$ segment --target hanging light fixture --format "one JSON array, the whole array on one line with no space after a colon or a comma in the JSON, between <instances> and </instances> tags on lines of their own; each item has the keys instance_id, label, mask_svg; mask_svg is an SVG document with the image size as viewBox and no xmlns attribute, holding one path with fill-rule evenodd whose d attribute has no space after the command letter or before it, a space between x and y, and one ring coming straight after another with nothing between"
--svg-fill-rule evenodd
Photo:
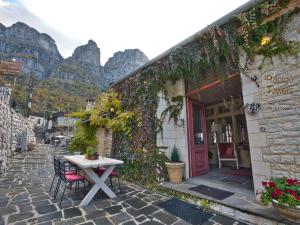
<instances>
[{"instance_id":1,"label":"hanging light fixture","mask_svg":"<svg viewBox=\"0 0 300 225\"><path fill-rule=\"evenodd\" d=\"M253 102L251 103L247 103L244 107L246 112L250 115L254 115L261 110L261 106L260 103L257 103Z\"/></svg>"}]
</instances>

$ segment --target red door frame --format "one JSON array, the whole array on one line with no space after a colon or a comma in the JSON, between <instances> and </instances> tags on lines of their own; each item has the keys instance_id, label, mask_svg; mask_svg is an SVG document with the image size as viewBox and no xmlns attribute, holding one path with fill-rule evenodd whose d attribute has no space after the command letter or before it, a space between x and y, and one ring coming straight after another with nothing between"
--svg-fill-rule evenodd
<instances>
[{"instance_id":1,"label":"red door frame","mask_svg":"<svg viewBox=\"0 0 300 225\"><path fill-rule=\"evenodd\" d=\"M200 102L192 99L188 97L186 97L187 106L186 108L188 121L187 125L188 135L189 141L188 139L189 159L189 175L190 177L199 176L208 173L208 146L207 142L206 123L206 118L205 114L204 105ZM197 105L201 106L202 114L202 124L204 143L200 145L200 144L195 145L194 140L194 135L193 118L193 114L192 110L193 104L197 104ZM200 151L203 151L202 155L204 156L204 160L205 166L200 170L202 171L196 171L194 167L192 167L196 165L195 162L195 152L197 148L199 152Z\"/></svg>"}]
</instances>

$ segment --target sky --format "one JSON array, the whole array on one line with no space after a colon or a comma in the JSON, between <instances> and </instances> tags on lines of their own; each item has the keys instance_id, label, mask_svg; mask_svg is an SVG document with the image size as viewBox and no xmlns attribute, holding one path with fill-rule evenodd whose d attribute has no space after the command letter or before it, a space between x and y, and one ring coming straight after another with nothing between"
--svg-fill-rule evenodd
<instances>
[{"instance_id":1,"label":"sky","mask_svg":"<svg viewBox=\"0 0 300 225\"><path fill-rule=\"evenodd\" d=\"M0 0L0 22L6 26L9 26L18 21L24 22L40 32L47 33L54 38L60 52L65 58L71 56L75 48L86 43L91 39L95 41L101 50L101 64L103 65L109 57L112 57L114 52L137 48L142 51L151 59L190 36L246 2L248 0Z\"/></svg>"}]
</instances>

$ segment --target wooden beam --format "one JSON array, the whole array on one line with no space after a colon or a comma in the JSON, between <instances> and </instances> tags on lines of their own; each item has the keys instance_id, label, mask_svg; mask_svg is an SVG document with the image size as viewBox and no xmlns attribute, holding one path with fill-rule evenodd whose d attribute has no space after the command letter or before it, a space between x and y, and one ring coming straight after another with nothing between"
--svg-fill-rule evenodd
<instances>
[{"instance_id":1,"label":"wooden beam","mask_svg":"<svg viewBox=\"0 0 300 225\"><path fill-rule=\"evenodd\" d=\"M18 62L10 61L0 61L0 76L6 76L4 75L14 76L18 76L20 74L22 67L22 63Z\"/></svg>"},{"instance_id":2,"label":"wooden beam","mask_svg":"<svg viewBox=\"0 0 300 225\"><path fill-rule=\"evenodd\" d=\"M209 84L204 85L199 87L199 89L192 90L187 93L186 96L190 96L202 91L209 89L210 89L210 88L222 83L222 81L221 80L217 80ZM236 73L228 75L228 79L231 79L237 76L239 76L239 73Z\"/></svg>"}]
</instances>

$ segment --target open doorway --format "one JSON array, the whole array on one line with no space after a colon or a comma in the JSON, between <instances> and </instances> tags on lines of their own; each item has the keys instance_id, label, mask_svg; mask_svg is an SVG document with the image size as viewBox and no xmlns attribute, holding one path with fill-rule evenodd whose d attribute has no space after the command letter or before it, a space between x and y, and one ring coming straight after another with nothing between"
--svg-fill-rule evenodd
<instances>
[{"instance_id":1,"label":"open doorway","mask_svg":"<svg viewBox=\"0 0 300 225\"><path fill-rule=\"evenodd\" d=\"M240 76L235 75L223 82L216 82L213 84L202 87L198 90L188 91L187 100L187 111L188 117L190 177L192 177L189 182L216 187L234 192L243 195L254 195L250 153L246 120L244 112Z\"/></svg>"}]
</instances>

